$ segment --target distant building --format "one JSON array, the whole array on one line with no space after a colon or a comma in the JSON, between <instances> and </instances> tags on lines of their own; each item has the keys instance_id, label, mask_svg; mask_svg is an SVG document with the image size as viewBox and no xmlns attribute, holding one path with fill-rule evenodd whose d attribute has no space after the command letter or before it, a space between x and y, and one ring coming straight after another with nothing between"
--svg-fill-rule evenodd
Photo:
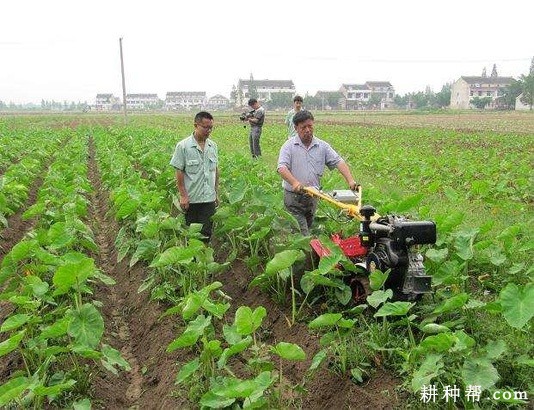
<instances>
[{"instance_id":1,"label":"distant building","mask_svg":"<svg viewBox=\"0 0 534 410\"><path fill-rule=\"evenodd\" d=\"M254 80L251 74L251 78L248 80L239 79L237 86L234 87L231 94L232 96L232 101L236 107L247 105L248 99L251 98L251 93L256 95L258 100L264 102L270 101L272 93L286 93L292 96L295 95L295 87L292 80Z\"/></svg>"},{"instance_id":2,"label":"distant building","mask_svg":"<svg viewBox=\"0 0 534 410\"><path fill-rule=\"evenodd\" d=\"M208 99L207 105L207 109L212 110L225 110L229 108L230 106L230 100L227 98L219 94L213 96Z\"/></svg>"},{"instance_id":3,"label":"distant building","mask_svg":"<svg viewBox=\"0 0 534 410\"><path fill-rule=\"evenodd\" d=\"M499 77L494 64L491 76L487 77L485 67L481 76L463 76L451 85L451 94L450 109L467 109L474 108L472 101L475 97L482 98L488 97L492 100L485 108L492 109L500 108L501 105L500 100L506 89L515 80L511 77Z\"/></svg>"},{"instance_id":4,"label":"distant building","mask_svg":"<svg viewBox=\"0 0 534 410\"><path fill-rule=\"evenodd\" d=\"M159 107L161 103L157 95L158 94L126 94L126 105L127 109L134 110L145 110L154 109Z\"/></svg>"},{"instance_id":5,"label":"distant building","mask_svg":"<svg viewBox=\"0 0 534 410\"><path fill-rule=\"evenodd\" d=\"M206 92L200 91L180 91L178 92L167 92L165 100L165 108L168 110L186 110L188 111L194 109L198 110L203 109L206 105Z\"/></svg>"},{"instance_id":6,"label":"distant building","mask_svg":"<svg viewBox=\"0 0 534 410\"><path fill-rule=\"evenodd\" d=\"M97 94L96 96L94 108L97 111L107 111L116 110L120 109L120 100L118 97L114 97L113 94Z\"/></svg>"},{"instance_id":7,"label":"distant building","mask_svg":"<svg viewBox=\"0 0 534 410\"><path fill-rule=\"evenodd\" d=\"M360 109L377 108L381 110L391 108L394 104L395 90L389 81L368 81L363 84L342 84L340 90L344 99L341 104L343 109L352 110Z\"/></svg>"}]
</instances>

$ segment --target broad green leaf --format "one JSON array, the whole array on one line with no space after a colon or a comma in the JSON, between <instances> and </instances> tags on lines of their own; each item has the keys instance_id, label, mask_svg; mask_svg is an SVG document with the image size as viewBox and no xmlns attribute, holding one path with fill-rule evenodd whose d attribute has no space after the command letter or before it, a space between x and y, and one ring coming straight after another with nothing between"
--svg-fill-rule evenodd
<instances>
[{"instance_id":1,"label":"broad green leaf","mask_svg":"<svg viewBox=\"0 0 534 410\"><path fill-rule=\"evenodd\" d=\"M188 379L200 366L200 362L199 358L195 358L195 359L187 363L181 367L177 375L175 380L175 384L179 384Z\"/></svg>"},{"instance_id":2,"label":"broad green leaf","mask_svg":"<svg viewBox=\"0 0 534 410\"><path fill-rule=\"evenodd\" d=\"M457 251L456 253L462 260L467 261L472 259L474 255L473 248L473 244L475 239L479 232L478 227L473 229L460 231L455 234L455 239L454 246Z\"/></svg>"},{"instance_id":3,"label":"broad green leaf","mask_svg":"<svg viewBox=\"0 0 534 410\"><path fill-rule=\"evenodd\" d=\"M280 342L275 346L271 348L272 353L273 352L284 359L289 360L305 360L306 356L305 352L303 351L301 347L296 344L284 342Z\"/></svg>"},{"instance_id":4,"label":"broad green leaf","mask_svg":"<svg viewBox=\"0 0 534 410\"><path fill-rule=\"evenodd\" d=\"M256 388L256 384L254 380L227 379L226 383L222 384L212 387L212 390L216 395L228 398L242 398L247 397L254 392Z\"/></svg>"},{"instance_id":5,"label":"broad green leaf","mask_svg":"<svg viewBox=\"0 0 534 410\"><path fill-rule=\"evenodd\" d=\"M421 330L425 333L430 334L436 334L441 333L450 332L450 329L446 326L434 323L429 323L425 325L424 325Z\"/></svg>"},{"instance_id":6,"label":"broad green leaf","mask_svg":"<svg viewBox=\"0 0 534 410\"><path fill-rule=\"evenodd\" d=\"M502 307L502 314L510 326L519 329L523 328L530 320L534 315L534 283L530 282L522 288L513 283L509 283L505 288L501 290L498 301L499 301Z\"/></svg>"},{"instance_id":7,"label":"broad green leaf","mask_svg":"<svg viewBox=\"0 0 534 410\"><path fill-rule=\"evenodd\" d=\"M488 359L480 358L473 358L469 357L464 362L461 373L465 385L480 386L483 391L493 387L499 379L499 375L496 369Z\"/></svg>"},{"instance_id":8,"label":"broad green leaf","mask_svg":"<svg viewBox=\"0 0 534 410\"><path fill-rule=\"evenodd\" d=\"M461 293L443 301L443 303L434 309L433 314L440 314L461 309L466 303L470 296L466 293Z\"/></svg>"},{"instance_id":9,"label":"broad green leaf","mask_svg":"<svg viewBox=\"0 0 534 410\"><path fill-rule=\"evenodd\" d=\"M9 331L14 330L22 326L30 320L31 316L27 314L16 314L9 317L3 322L1 327L0 328L0 332L5 332Z\"/></svg>"},{"instance_id":10,"label":"broad green leaf","mask_svg":"<svg viewBox=\"0 0 534 410\"><path fill-rule=\"evenodd\" d=\"M188 347L194 345L203 333L205 328L209 326L211 322L212 316L205 317L204 315L199 315L196 319L190 322L187 327L183 334L169 344L167 348L167 352L171 352L179 348Z\"/></svg>"},{"instance_id":11,"label":"broad green leaf","mask_svg":"<svg viewBox=\"0 0 534 410\"><path fill-rule=\"evenodd\" d=\"M487 344L485 348L486 352L486 357L489 359L498 359L503 353L507 352L507 345L505 341L501 339L500 339L496 341L490 340Z\"/></svg>"},{"instance_id":12,"label":"broad green leaf","mask_svg":"<svg viewBox=\"0 0 534 410\"><path fill-rule=\"evenodd\" d=\"M118 219L122 219L126 218L134 213L137 209L139 205L139 201L134 199L128 199L122 203L116 213L115 217Z\"/></svg>"},{"instance_id":13,"label":"broad green leaf","mask_svg":"<svg viewBox=\"0 0 534 410\"><path fill-rule=\"evenodd\" d=\"M9 380L5 383L0 386L0 406L5 406L21 395L23 391L27 389L30 385L30 379L24 376L20 376Z\"/></svg>"},{"instance_id":14,"label":"broad green leaf","mask_svg":"<svg viewBox=\"0 0 534 410\"><path fill-rule=\"evenodd\" d=\"M0 343L0 357L4 356L5 355L18 348L18 347L26 332L26 330L22 330L9 338Z\"/></svg>"},{"instance_id":15,"label":"broad green leaf","mask_svg":"<svg viewBox=\"0 0 534 410\"><path fill-rule=\"evenodd\" d=\"M414 303L406 302L402 302L394 302L393 303L389 302L385 303L374 315L374 317L400 316L406 315L411 308L416 304Z\"/></svg>"},{"instance_id":16,"label":"broad green leaf","mask_svg":"<svg viewBox=\"0 0 534 410\"><path fill-rule=\"evenodd\" d=\"M380 304L385 303L389 298L390 300L393 296L393 291L390 289L388 289L384 291L382 290L377 290L367 297L367 301L373 308L377 308Z\"/></svg>"},{"instance_id":17,"label":"broad green leaf","mask_svg":"<svg viewBox=\"0 0 534 410\"><path fill-rule=\"evenodd\" d=\"M241 335L247 335L251 334L256 331L261 324L263 320L267 313L265 308L262 306L257 307L253 312L250 307L246 306L240 306L237 310L235 314L235 323L237 332Z\"/></svg>"},{"instance_id":18,"label":"broad green leaf","mask_svg":"<svg viewBox=\"0 0 534 410\"><path fill-rule=\"evenodd\" d=\"M104 322L100 313L95 306L87 302L86 304L82 305L79 310L72 310L70 313L71 320L68 327L68 334L75 339L77 344L95 349L100 341L104 331Z\"/></svg>"},{"instance_id":19,"label":"broad green leaf","mask_svg":"<svg viewBox=\"0 0 534 410\"><path fill-rule=\"evenodd\" d=\"M45 339L56 338L65 335L67 332L70 320L70 318L65 317L59 319L51 325L48 326L42 329L41 333L39 336L40 339Z\"/></svg>"},{"instance_id":20,"label":"broad green leaf","mask_svg":"<svg viewBox=\"0 0 534 410\"><path fill-rule=\"evenodd\" d=\"M294 264L296 260L300 258L305 254L300 250L291 250L285 250L276 254L267 264L265 271L268 276L273 275L282 270L289 268Z\"/></svg>"},{"instance_id":21,"label":"broad green leaf","mask_svg":"<svg viewBox=\"0 0 534 410\"><path fill-rule=\"evenodd\" d=\"M312 362L310 366L309 371L312 371L318 368L327 356L327 350L323 349L314 355Z\"/></svg>"},{"instance_id":22,"label":"broad green leaf","mask_svg":"<svg viewBox=\"0 0 534 410\"><path fill-rule=\"evenodd\" d=\"M457 339L453 334L449 333L439 333L439 334L426 337L425 339L421 341L419 347L426 351L441 352L445 352L452 348Z\"/></svg>"},{"instance_id":23,"label":"broad green leaf","mask_svg":"<svg viewBox=\"0 0 534 410\"><path fill-rule=\"evenodd\" d=\"M411 384L412 388L412 392L418 394L423 386L430 385L432 380L437 377L442 373L442 369L444 365L442 359L442 355L436 354L429 354L425 359L417 371L414 373Z\"/></svg>"},{"instance_id":24,"label":"broad green leaf","mask_svg":"<svg viewBox=\"0 0 534 410\"><path fill-rule=\"evenodd\" d=\"M200 405L208 408L221 409L229 406L237 400L234 398L228 398L221 396L217 395L211 391L209 391L203 395L200 400Z\"/></svg>"},{"instance_id":25,"label":"broad green leaf","mask_svg":"<svg viewBox=\"0 0 534 410\"><path fill-rule=\"evenodd\" d=\"M127 361L122 357L119 351L106 344L102 344L101 352L103 356L102 360L101 360L105 367L109 369L116 374L115 365L127 371L131 371L131 367Z\"/></svg>"},{"instance_id":26,"label":"broad green leaf","mask_svg":"<svg viewBox=\"0 0 534 410\"><path fill-rule=\"evenodd\" d=\"M56 288L54 292L54 296L65 294L72 287L77 287L85 283L88 278L91 277L95 269L94 260L90 258L86 258L78 262L68 263L59 267L54 274L53 279L53 283Z\"/></svg>"},{"instance_id":27,"label":"broad green leaf","mask_svg":"<svg viewBox=\"0 0 534 410\"><path fill-rule=\"evenodd\" d=\"M90 399L86 398L81 400L80 400L73 403L73 406L74 410L91 410L91 403Z\"/></svg>"},{"instance_id":28,"label":"broad green leaf","mask_svg":"<svg viewBox=\"0 0 534 410\"><path fill-rule=\"evenodd\" d=\"M237 342L223 351L219 359L217 364L219 369L221 369L225 366L228 359L232 356L245 350L252 344L253 340L251 336L248 336L243 339Z\"/></svg>"},{"instance_id":29,"label":"broad green leaf","mask_svg":"<svg viewBox=\"0 0 534 410\"><path fill-rule=\"evenodd\" d=\"M369 276L369 285L372 291L380 290L387 279L389 275L389 272L382 273L382 272L378 270L374 270Z\"/></svg>"},{"instance_id":30,"label":"broad green leaf","mask_svg":"<svg viewBox=\"0 0 534 410\"><path fill-rule=\"evenodd\" d=\"M169 266L182 263L187 263L193 260L193 258L199 254L203 245L195 245L197 244L186 247L177 247L179 246L172 247L166 250L161 254L155 258L150 267L156 267Z\"/></svg>"},{"instance_id":31,"label":"broad green leaf","mask_svg":"<svg viewBox=\"0 0 534 410\"><path fill-rule=\"evenodd\" d=\"M323 327L329 327L333 326L342 318L342 314L340 313L326 313L322 315L321 315L313 320L307 325L311 329L315 329Z\"/></svg>"},{"instance_id":32,"label":"broad green leaf","mask_svg":"<svg viewBox=\"0 0 534 410\"><path fill-rule=\"evenodd\" d=\"M33 391L37 396L56 396L62 392L68 390L72 388L72 386L76 384L76 380L70 379L66 381L66 382L49 386L43 386L41 385L36 387Z\"/></svg>"},{"instance_id":33,"label":"broad green leaf","mask_svg":"<svg viewBox=\"0 0 534 410\"><path fill-rule=\"evenodd\" d=\"M426 258L430 260L435 263L441 263L447 258L448 254L448 249L446 248L440 249L436 249L432 248L427 250L425 254Z\"/></svg>"}]
</instances>

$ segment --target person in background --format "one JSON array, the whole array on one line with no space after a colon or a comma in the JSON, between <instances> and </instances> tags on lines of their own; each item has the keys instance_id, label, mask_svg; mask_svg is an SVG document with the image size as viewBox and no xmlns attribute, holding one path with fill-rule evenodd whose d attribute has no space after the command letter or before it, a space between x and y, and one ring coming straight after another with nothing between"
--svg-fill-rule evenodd
<instances>
[{"instance_id":1,"label":"person in background","mask_svg":"<svg viewBox=\"0 0 534 410\"><path fill-rule=\"evenodd\" d=\"M260 139L262 131L262 127L264 123L265 114L265 110L263 106L261 106L257 99L251 98L248 102L249 107L253 109L253 114L248 120L250 127L249 142L252 158L258 158L261 154Z\"/></svg>"},{"instance_id":2,"label":"person in background","mask_svg":"<svg viewBox=\"0 0 534 410\"><path fill-rule=\"evenodd\" d=\"M296 136L297 134L293 121L293 117L297 112L301 111L303 103L303 99L301 96L297 95L293 98L293 108L287 113L285 121L288 131L288 138L290 138Z\"/></svg>"},{"instance_id":3,"label":"person in background","mask_svg":"<svg viewBox=\"0 0 534 410\"><path fill-rule=\"evenodd\" d=\"M192 134L179 142L176 147L170 163L175 169L175 176L179 197L180 208L185 212L185 221L188 226L192 223L202 223L201 233L206 237L205 242L209 242L212 232L212 223L211 218L218 204L218 183L219 179L218 158L218 148L216 143L209 138L213 128L213 117L209 112L201 111L194 117L194 130Z\"/></svg>"},{"instance_id":4,"label":"person in background","mask_svg":"<svg viewBox=\"0 0 534 410\"><path fill-rule=\"evenodd\" d=\"M311 112L304 109L294 114L293 121L298 135L288 139L280 149L277 170L283 179L284 197L285 208L296 218L302 235L310 235L310 229L312 225L317 206L317 199L303 193L303 187L321 187L320 181L326 165L330 170L337 168L346 181L351 190L359 190L360 185L356 183L347 164L333 148L326 142L314 136L314 118Z\"/></svg>"}]
</instances>

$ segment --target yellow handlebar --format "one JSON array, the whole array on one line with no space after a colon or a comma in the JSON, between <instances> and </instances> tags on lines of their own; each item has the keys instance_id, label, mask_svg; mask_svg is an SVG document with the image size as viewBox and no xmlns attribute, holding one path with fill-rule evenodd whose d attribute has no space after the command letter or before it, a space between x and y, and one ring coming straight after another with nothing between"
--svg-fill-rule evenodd
<instances>
[{"instance_id":1,"label":"yellow handlebar","mask_svg":"<svg viewBox=\"0 0 534 410\"><path fill-rule=\"evenodd\" d=\"M346 212L349 217L362 221L365 219L360 213L362 193L362 188L360 185L359 192L359 197L357 205L352 204L348 204L338 201L329 195L321 192L313 187L303 187L303 191L308 195L320 198L342 209ZM380 215L376 214L370 220L374 221L380 217Z\"/></svg>"}]
</instances>

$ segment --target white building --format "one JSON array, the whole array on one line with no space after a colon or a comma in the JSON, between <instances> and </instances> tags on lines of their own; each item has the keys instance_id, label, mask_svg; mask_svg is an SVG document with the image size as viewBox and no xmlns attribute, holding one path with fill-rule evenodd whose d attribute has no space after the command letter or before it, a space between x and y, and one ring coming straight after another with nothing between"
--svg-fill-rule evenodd
<instances>
[{"instance_id":1,"label":"white building","mask_svg":"<svg viewBox=\"0 0 534 410\"><path fill-rule=\"evenodd\" d=\"M251 90L255 89L258 100L264 102L270 101L272 93L286 93L292 96L295 95L295 87L292 80L255 80L252 78L248 80L239 79L238 83L232 92L232 99L236 107L246 106L251 94Z\"/></svg>"},{"instance_id":2,"label":"white building","mask_svg":"<svg viewBox=\"0 0 534 410\"><path fill-rule=\"evenodd\" d=\"M344 109L352 110L353 109L361 109L372 108L368 105L374 101L378 106L374 108L380 108L381 110L391 108L394 104L395 90L389 81L368 81L363 84L342 84L340 90L344 98Z\"/></svg>"},{"instance_id":3,"label":"white building","mask_svg":"<svg viewBox=\"0 0 534 410\"><path fill-rule=\"evenodd\" d=\"M179 92L167 92L165 100L165 108L168 110L190 110L195 109L199 110L205 107L207 102L206 99L206 92L194 91L181 91Z\"/></svg>"},{"instance_id":4,"label":"white building","mask_svg":"<svg viewBox=\"0 0 534 410\"><path fill-rule=\"evenodd\" d=\"M225 110L229 108L230 107L230 103L229 99L219 94L218 94L214 96L213 96L208 99L207 108L210 110Z\"/></svg>"},{"instance_id":5,"label":"white building","mask_svg":"<svg viewBox=\"0 0 534 410\"><path fill-rule=\"evenodd\" d=\"M160 101L157 94L126 94L126 105L127 109L134 110L144 110L153 109L159 107Z\"/></svg>"},{"instance_id":6,"label":"white building","mask_svg":"<svg viewBox=\"0 0 534 410\"><path fill-rule=\"evenodd\" d=\"M499 108L499 98L503 96L506 89L513 81L513 77L504 77L492 76L488 77L482 76L463 76L451 85L451 94L450 109L469 109L475 107L471 104L471 100L476 97L481 98L490 97L492 101L485 107L491 109Z\"/></svg>"},{"instance_id":7,"label":"white building","mask_svg":"<svg viewBox=\"0 0 534 410\"><path fill-rule=\"evenodd\" d=\"M113 94L97 94L94 107L96 111L109 111L120 108L120 100L118 97L114 97Z\"/></svg>"}]
</instances>

